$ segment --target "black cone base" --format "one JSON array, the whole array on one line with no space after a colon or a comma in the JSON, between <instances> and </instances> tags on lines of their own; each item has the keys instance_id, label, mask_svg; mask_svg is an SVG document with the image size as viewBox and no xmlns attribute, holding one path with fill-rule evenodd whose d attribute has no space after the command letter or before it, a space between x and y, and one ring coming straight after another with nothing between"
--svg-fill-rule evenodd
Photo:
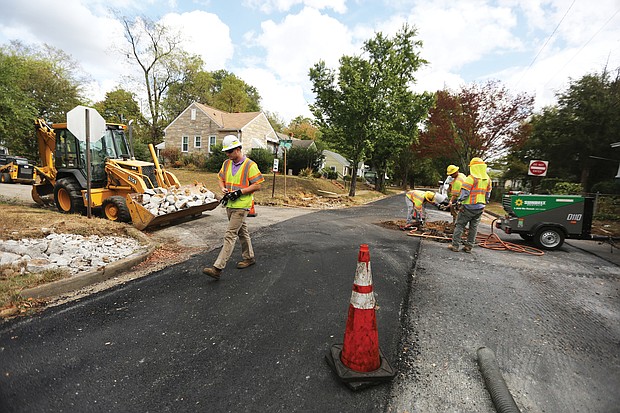
<instances>
[{"instance_id":1,"label":"black cone base","mask_svg":"<svg viewBox=\"0 0 620 413\"><path fill-rule=\"evenodd\" d=\"M335 373L346 386L352 390L356 391L392 380L396 373L385 356L379 347L380 360L381 362L379 369L369 372L359 372L346 367L342 362L340 357L343 346L342 344L335 344L330 348L330 352L325 357L326 361Z\"/></svg>"}]
</instances>

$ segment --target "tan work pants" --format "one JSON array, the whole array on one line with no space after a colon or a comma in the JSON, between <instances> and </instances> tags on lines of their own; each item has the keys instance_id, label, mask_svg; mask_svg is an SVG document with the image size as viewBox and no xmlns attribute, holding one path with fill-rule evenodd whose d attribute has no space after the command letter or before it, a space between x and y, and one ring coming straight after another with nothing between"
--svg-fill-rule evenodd
<instances>
[{"instance_id":1,"label":"tan work pants","mask_svg":"<svg viewBox=\"0 0 620 413\"><path fill-rule=\"evenodd\" d=\"M242 259L249 260L254 258L254 253L249 233L245 219L248 213L248 211L244 209L232 208L227 208L227 214L229 222L226 233L225 234L223 246L214 264L215 268L224 269L233 252L237 238L239 238L242 249Z\"/></svg>"}]
</instances>

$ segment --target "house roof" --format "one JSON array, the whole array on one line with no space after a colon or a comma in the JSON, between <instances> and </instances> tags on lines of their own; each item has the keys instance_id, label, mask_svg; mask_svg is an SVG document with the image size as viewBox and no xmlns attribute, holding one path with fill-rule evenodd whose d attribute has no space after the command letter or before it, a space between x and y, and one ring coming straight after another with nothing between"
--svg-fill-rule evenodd
<instances>
[{"instance_id":1,"label":"house roof","mask_svg":"<svg viewBox=\"0 0 620 413\"><path fill-rule=\"evenodd\" d=\"M195 105L208 116L212 118L214 122L218 124L222 130L227 130L236 131L240 130L261 114L261 112L253 112L231 113L225 112L200 103L194 102Z\"/></svg>"},{"instance_id":2,"label":"house roof","mask_svg":"<svg viewBox=\"0 0 620 413\"><path fill-rule=\"evenodd\" d=\"M292 141L292 146L294 147L303 148L307 148L311 147L314 143L314 141L312 140L305 140L293 138Z\"/></svg>"},{"instance_id":3,"label":"house roof","mask_svg":"<svg viewBox=\"0 0 620 413\"><path fill-rule=\"evenodd\" d=\"M324 150L323 153L324 155L328 155L335 159L337 162L345 166L350 166L350 162L347 160L341 155L335 152L330 151L328 150Z\"/></svg>"}]
</instances>

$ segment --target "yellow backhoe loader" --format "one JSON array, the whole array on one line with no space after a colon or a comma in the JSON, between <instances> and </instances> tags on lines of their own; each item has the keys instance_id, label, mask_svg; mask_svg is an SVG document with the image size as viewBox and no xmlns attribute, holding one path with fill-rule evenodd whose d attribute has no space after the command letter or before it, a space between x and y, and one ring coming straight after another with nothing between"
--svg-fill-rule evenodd
<instances>
[{"instance_id":1,"label":"yellow backhoe loader","mask_svg":"<svg viewBox=\"0 0 620 413\"><path fill-rule=\"evenodd\" d=\"M175 175L161 168L152 145L148 145L154 162L135 161L130 155L129 146L125 134L126 126L118 124L106 124L106 133L100 137L94 137L90 143L90 208L101 208L104 217L113 221L130 222L139 230L169 223L174 220L188 216L199 216L202 212L216 208L220 203L214 199L206 199L206 203L184 202L181 208L164 214L156 214L142 205L143 197L148 197L152 194L170 193L174 198L175 189L179 191L180 184ZM35 202L41 205L54 203L59 211L65 213L85 213L88 206L87 184L86 143L76 138L67 128L67 124L63 123L48 125L43 119L36 119L35 127L41 166L35 167L40 182L33 185L32 197ZM185 193L190 193L186 187Z\"/></svg>"},{"instance_id":2,"label":"yellow backhoe loader","mask_svg":"<svg viewBox=\"0 0 620 413\"><path fill-rule=\"evenodd\" d=\"M12 156L0 154L0 183L11 183L32 184L36 181L36 176L34 166L29 163L28 159L20 156Z\"/></svg>"}]
</instances>

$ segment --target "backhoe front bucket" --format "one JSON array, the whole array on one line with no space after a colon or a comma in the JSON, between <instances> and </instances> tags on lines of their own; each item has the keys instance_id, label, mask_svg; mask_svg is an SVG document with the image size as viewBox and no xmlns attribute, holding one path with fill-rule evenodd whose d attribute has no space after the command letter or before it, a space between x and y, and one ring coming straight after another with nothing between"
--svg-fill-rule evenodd
<instances>
[{"instance_id":1,"label":"backhoe front bucket","mask_svg":"<svg viewBox=\"0 0 620 413\"><path fill-rule=\"evenodd\" d=\"M127 206L131 216L133 225L139 230L143 230L147 228L161 226L184 217L191 216L198 216L202 214L202 212L215 209L219 204L218 200L208 203L191 207L162 215L154 215L141 204L143 194L133 193L126 195Z\"/></svg>"}]
</instances>

